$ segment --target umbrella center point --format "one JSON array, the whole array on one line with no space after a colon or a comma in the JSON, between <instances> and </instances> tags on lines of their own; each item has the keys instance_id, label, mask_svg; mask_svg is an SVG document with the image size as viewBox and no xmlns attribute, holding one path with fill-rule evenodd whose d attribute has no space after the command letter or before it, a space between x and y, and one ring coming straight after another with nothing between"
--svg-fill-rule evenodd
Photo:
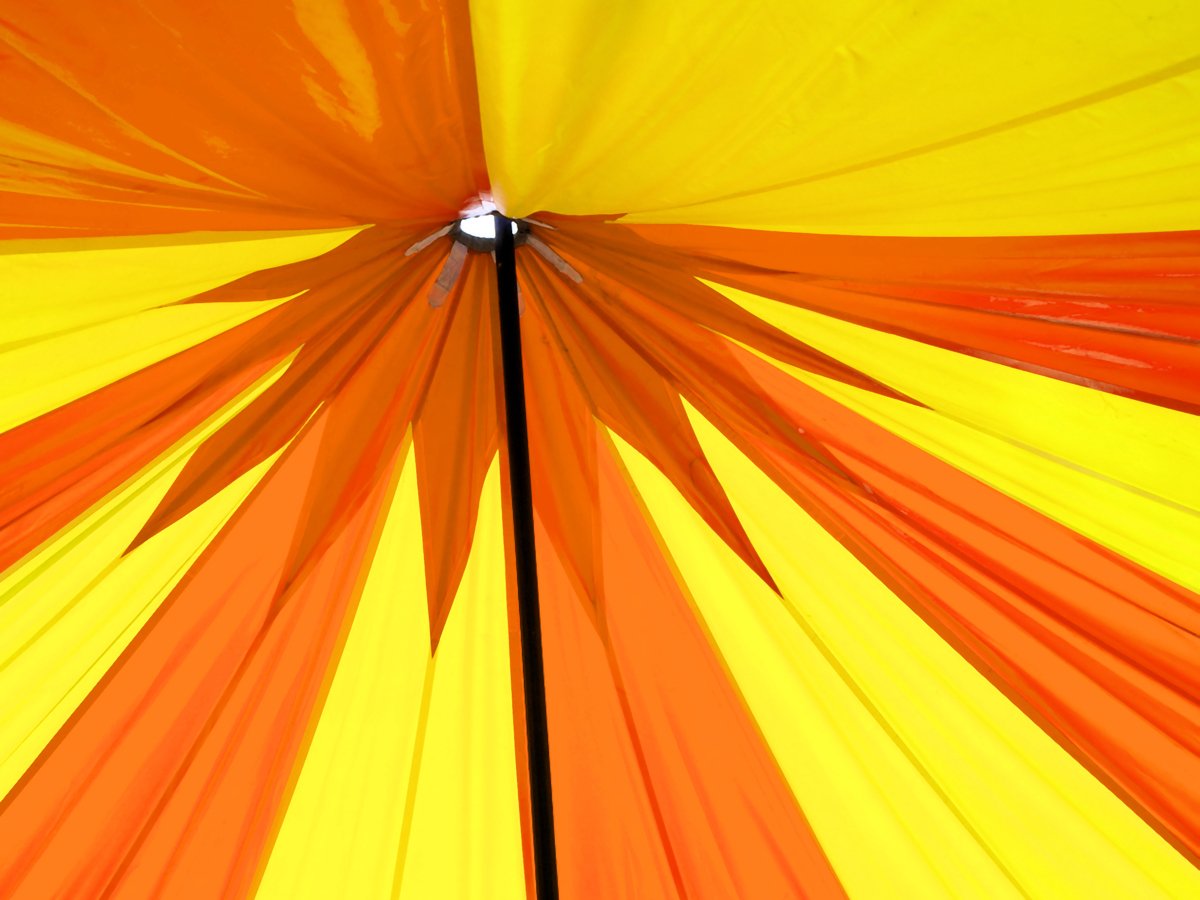
<instances>
[{"instance_id":1,"label":"umbrella center point","mask_svg":"<svg viewBox=\"0 0 1200 900\"><path fill-rule=\"evenodd\" d=\"M464 216L456 221L451 228L450 235L456 241L477 252L490 252L495 249L497 241L497 229L501 221L507 221L517 244L523 243L529 227L523 220L506 220L493 213L486 213L481 215Z\"/></svg>"}]
</instances>

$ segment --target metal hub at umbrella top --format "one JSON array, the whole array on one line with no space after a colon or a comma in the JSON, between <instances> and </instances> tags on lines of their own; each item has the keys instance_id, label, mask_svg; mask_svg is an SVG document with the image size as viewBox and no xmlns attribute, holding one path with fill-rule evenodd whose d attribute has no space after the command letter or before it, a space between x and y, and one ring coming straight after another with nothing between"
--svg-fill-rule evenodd
<instances>
[{"instance_id":1,"label":"metal hub at umbrella top","mask_svg":"<svg viewBox=\"0 0 1200 900\"><path fill-rule=\"evenodd\" d=\"M465 216L451 225L450 234L454 241L476 252L495 252L498 241L498 225L500 221L506 222L512 234L515 245L520 245L528 239L529 224L523 220L506 218L494 213L487 213L479 215Z\"/></svg>"}]
</instances>

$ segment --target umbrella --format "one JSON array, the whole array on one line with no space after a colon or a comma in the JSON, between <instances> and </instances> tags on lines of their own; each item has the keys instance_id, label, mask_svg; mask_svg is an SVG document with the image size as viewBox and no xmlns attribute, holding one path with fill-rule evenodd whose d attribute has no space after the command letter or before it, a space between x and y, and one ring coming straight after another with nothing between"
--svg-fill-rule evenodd
<instances>
[{"instance_id":1,"label":"umbrella","mask_svg":"<svg viewBox=\"0 0 1200 900\"><path fill-rule=\"evenodd\" d=\"M1200 198L1200 16L1187 3L867 2L535 3L530 0L383 0L11 2L0 13L4 79L0 132L0 894L10 897L1179 897L1200 895L1200 597L1200 314Z\"/></svg>"}]
</instances>

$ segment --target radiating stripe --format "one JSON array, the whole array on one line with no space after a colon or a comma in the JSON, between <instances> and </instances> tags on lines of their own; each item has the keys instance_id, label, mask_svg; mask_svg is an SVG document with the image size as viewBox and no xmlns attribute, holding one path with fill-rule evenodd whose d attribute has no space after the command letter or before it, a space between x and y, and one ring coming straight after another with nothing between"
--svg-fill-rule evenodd
<instances>
[{"instance_id":1,"label":"radiating stripe","mask_svg":"<svg viewBox=\"0 0 1200 900\"><path fill-rule=\"evenodd\" d=\"M651 781L643 748L601 629L594 617L601 598L586 590L544 528L537 529L538 580L545 661L558 874L562 897L636 897L640 900L672 900L686 896L661 809L663 799Z\"/></svg>"},{"instance_id":2,"label":"radiating stripe","mask_svg":"<svg viewBox=\"0 0 1200 900\"><path fill-rule=\"evenodd\" d=\"M171 307L174 303L254 271L306 259L332 249L354 234L351 230L312 233L235 235L229 240L204 235L190 235L173 243L157 238L116 240L101 238L12 243L0 258L0 382L6 386L0 401L0 431L6 431L241 324L270 309L290 294L282 293L262 303L217 303Z\"/></svg>"},{"instance_id":3,"label":"radiating stripe","mask_svg":"<svg viewBox=\"0 0 1200 900\"><path fill-rule=\"evenodd\" d=\"M1191 589L1200 591L1200 437L1200 418L1096 391L898 337L723 287L723 292L763 318L931 406L925 410L866 394L777 363L781 367L922 447L1071 528Z\"/></svg>"},{"instance_id":4,"label":"radiating stripe","mask_svg":"<svg viewBox=\"0 0 1200 900\"><path fill-rule=\"evenodd\" d=\"M600 518L604 525L599 536L602 564L598 627L606 645L612 681L621 700L629 736L640 754L646 793L662 818L662 846L679 873L680 894L693 900L723 900L728 897L840 898L845 894L791 789L768 749L695 610L659 535L606 432L597 436L597 493Z\"/></svg>"},{"instance_id":5,"label":"radiating stripe","mask_svg":"<svg viewBox=\"0 0 1200 900\"><path fill-rule=\"evenodd\" d=\"M273 458L243 476L194 513L127 557L120 554L181 463L161 468L72 528L68 534L47 549L48 565L17 568L0 588L4 595L0 628L7 646L0 664L0 695L5 696L0 773L0 795L7 792L111 665L269 468Z\"/></svg>"},{"instance_id":6,"label":"radiating stripe","mask_svg":"<svg viewBox=\"0 0 1200 900\"><path fill-rule=\"evenodd\" d=\"M421 710L430 663L424 568L415 462L410 453L403 466L358 607L302 768L256 895L260 898L386 898L391 896L420 731Z\"/></svg>"},{"instance_id":7,"label":"radiating stripe","mask_svg":"<svg viewBox=\"0 0 1200 900\"><path fill-rule=\"evenodd\" d=\"M411 826L397 894L405 900L424 900L435 897L451 900L515 900L526 897L514 748L507 609L498 462L493 462L483 485L474 539L467 565L433 661L433 682Z\"/></svg>"},{"instance_id":8,"label":"radiating stripe","mask_svg":"<svg viewBox=\"0 0 1200 900\"><path fill-rule=\"evenodd\" d=\"M776 596L714 536L663 477L629 447L622 455L690 591L835 868L852 896L1032 896L1036 897L1185 896L1200 889L1200 873L1020 712L709 424L693 412L693 422L710 460L784 596Z\"/></svg>"},{"instance_id":9,"label":"radiating stripe","mask_svg":"<svg viewBox=\"0 0 1200 900\"><path fill-rule=\"evenodd\" d=\"M0 349L119 319L185 299L255 271L314 257L333 249L356 233L353 229L318 232L258 232L221 234L180 234L160 237L51 239L0 242L0 320L5 324L0 336Z\"/></svg>"},{"instance_id":10,"label":"radiating stripe","mask_svg":"<svg viewBox=\"0 0 1200 900\"><path fill-rule=\"evenodd\" d=\"M8 430L234 327L278 305L274 302L250 304L211 304L152 310L25 346L0 354L0 381L7 386L0 404L0 430Z\"/></svg>"},{"instance_id":11,"label":"radiating stripe","mask_svg":"<svg viewBox=\"0 0 1200 900\"><path fill-rule=\"evenodd\" d=\"M162 534L161 539L125 555L129 543L198 445L275 380L284 368L278 368L116 493L0 578L0 696L22 699L0 707L0 796L6 794L114 661L268 469L274 458L252 470L200 509Z\"/></svg>"},{"instance_id":12,"label":"radiating stripe","mask_svg":"<svg viewBox=\"0 0 1200 900\"><path fill-rule=\"evenodd\" d=\"M169 788L125 853L110 883L115 894L131 897L245 895L249 892L282 809L322 695L332 673L329 661L341 644L361 585L360 572L372 545L386 483L373 488L327 544L286 587L261 594L263 619L201 732L179 764Z\"/></svg>"},{"instance_id":13,"label":"radiating stripe","mask_svg":"<svg viewBox=\"0 0 1200 900\"><path fill-rule=\"evenodd\" d=\"M57 893L96 894L118 879L143 838L160 839L150 826L171 802L174 790L218 717L240 671L265 633L293 530L278 525L299 517L322 435L319 421L291 446L193 568L58 735L26 779L0 804L0 838L11 849L0 877L0 894L39 897ZM177 874L161 867L161 856L150 869L133 866L127 873L138 879ZM253 791L256 803L247 805L243 789L240 803L250 813L273 813L262 806L266 792L260 784ZM228 869L211 866L201 870L206 881L226 881ZM263 704L262 713L273 716L278 710Z\"/></svg>"},{"instance_id":14,"label":"radiating stripe","mask_svg":"<svg viewBox=\"0 0 1200 900\"><path fill-rule=\"evenodd\" d=\"M1200 119L1194 114L1200 94L1200 18L1193 4L1176 0L1144 0L1135 5L1068 0L1048 4L1035 0L881 3L871 0L773 0L624 3L472 0L471 7L486 155L495 193L508 214L521 216L544 210L580 215L631 213L633 222L684 222L848 234L1038 234L1168 230L1195 227L1200 208Z\"/></svg>"}]
</instances>

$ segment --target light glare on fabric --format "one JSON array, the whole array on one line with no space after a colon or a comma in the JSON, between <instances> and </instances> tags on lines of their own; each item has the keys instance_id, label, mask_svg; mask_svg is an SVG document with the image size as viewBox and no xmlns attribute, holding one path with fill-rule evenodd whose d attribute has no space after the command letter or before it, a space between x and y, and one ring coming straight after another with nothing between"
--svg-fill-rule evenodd
<instances>
[{"instance_id":1,"label":"light glare on fabric","mask_svg":"<svg viewBox=\"0 0 1200 900\"><path fill-rule=\"evenodd\" d=\"M496 219L491 214L464 218L460 220L460 227L464 233L473 237L490 240L494 240L496 236ZM511 226L513 234L517 234L518 228L516 222L512 222Z\"/></svg>"}]
</instances>

